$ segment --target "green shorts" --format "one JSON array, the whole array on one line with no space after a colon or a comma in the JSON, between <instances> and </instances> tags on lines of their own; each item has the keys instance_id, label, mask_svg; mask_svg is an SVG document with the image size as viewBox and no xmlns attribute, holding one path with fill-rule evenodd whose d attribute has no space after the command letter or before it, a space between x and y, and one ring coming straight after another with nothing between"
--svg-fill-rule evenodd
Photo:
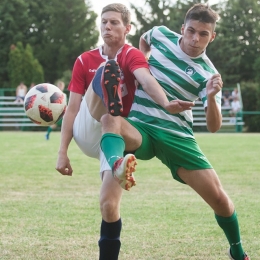
<instances>
[{"instance_id":1,"label":"green shorts","mask_svg":"<svg viewBox=\"0 0 260 260\"><path fill-rule=\"evenodd\" d=\"M152 126L147 125L143 123L133 121L129 119L125 119L138 130L142 136L142 143L140 147L134 153L137 159L146 160L156 157L171 170L172 175L174 179L178 180L179 182L184 183L184 181L177 175L177 171L180 166L188 170L193 170L206 169L213 168L209 161L202 152L195 139L175 136L169 132L162 130Z\"/></svg>"}]
</instances>

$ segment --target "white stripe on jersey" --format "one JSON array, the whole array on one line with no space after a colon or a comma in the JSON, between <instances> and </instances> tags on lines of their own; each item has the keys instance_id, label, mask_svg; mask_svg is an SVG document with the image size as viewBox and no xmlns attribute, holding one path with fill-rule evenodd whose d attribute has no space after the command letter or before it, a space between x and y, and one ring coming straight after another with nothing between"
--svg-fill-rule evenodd
<instances>
[{"instance_id":1,"label":"white stripe on jersey","mask_svg":"<svg viewBox=\"0 0 260 260\"><path fill-rule=\"evenodd\" d=\"M183 132L176 131L169 129L166 130L176 136L191 138L193 138L193 139L195 138L191 135L186 134ZM151 125L149 126L154 127L165 131L165 128L161 127L157 125L152 124L154 125L152 125L148 123L144 122L139 119L135 117L130 117L132 116L128 117L130 119L135 122L139 122L143 123L147 125Z\"/></svg>"},{"instance_id":2,"label":"white stripe on jersey","mask_svg":"<svg viewBox=\"0 0 260 260\"><path fill-rule=\"evenodd\" d=\"M170 78L159 70L152 66L150 66L150 71L153 76L157 79L166 83L170 86L174 87L177 91L187 99L194 101L197 99L198 99L198 97L187 91L180 86ZM181 71L178 69L176 69L176 71ZM173 98L177 98L171 95L169 96L172 96ZM196 86L198 88L199 86L200 85ZM181 72L178 73L181 74ZM176 65L175 67L177 68Z\"/></svg>"},{"instance_id":3,"label":"white stripe on jersey","mask_svg":"<svg viewBox=\"0 0 260 260\"><path fill-rule=\"evenodd\" d=\"M156 117L159 115L161 115L157 117L163 119L170 121L174 121L172 119L172 116L167 114L161 110L155 108L158 112L154 112L156 111L151 108L147 108L144 106L133 103L131 110L138 111L139 111L147 115L150 115ZM137 96L141 98L144 98L151 101L155 103L154 101L146 92L139 89L138 88L135 92L135 96ZM185 120L189 122L193 122L193 116L191 112L191 110L187 110L187 111L179 113L181 116L185 117ZM179 125L181 125L190 128L190 126L186 123L184 124L180 123L185 121L178 120Z\"/></svg>"}]
</instances>

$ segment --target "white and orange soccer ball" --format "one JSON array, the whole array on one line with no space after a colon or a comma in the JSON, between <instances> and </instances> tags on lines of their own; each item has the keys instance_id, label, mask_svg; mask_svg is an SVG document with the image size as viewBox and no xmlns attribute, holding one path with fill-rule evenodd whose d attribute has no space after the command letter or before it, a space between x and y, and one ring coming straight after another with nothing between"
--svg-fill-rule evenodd
<instances>
[{"instance_id":1,"label":"white and orange soccer ball","mask_svg":"<svg viewBox=\"0 0 260 260\"><path fill-rule=\"evenodd\" d=\"M62 118L66 110L67 104L66 96L59 88L54 85L47 83L43 83L35 86L30 89L26 95L24 101L24 109L26 114L31 121L38 125L47 126L52 125Z\"/></svg>"}]
</instances>

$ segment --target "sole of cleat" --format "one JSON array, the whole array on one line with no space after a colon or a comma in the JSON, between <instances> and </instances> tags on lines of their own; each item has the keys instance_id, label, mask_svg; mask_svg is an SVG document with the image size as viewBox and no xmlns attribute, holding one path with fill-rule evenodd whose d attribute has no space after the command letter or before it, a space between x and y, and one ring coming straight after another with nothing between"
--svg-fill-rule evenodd
<instances>
[{"instance_id":1,"label":"sole of cleat","mask_svg":"<svg viewBox=\"0 0 260 260\"><path fill-rule=\"evenodd\" d=\"M107 97L107 108L109 113L114 116L118 116L122 114L123 110L123 106L122 102L120 84L120 69L117 62L114 60L109 60L106 64L104 68L103 79L103 86L101 86L105 89L102 91L106 91Z\"/></svg>"}]
</instances>

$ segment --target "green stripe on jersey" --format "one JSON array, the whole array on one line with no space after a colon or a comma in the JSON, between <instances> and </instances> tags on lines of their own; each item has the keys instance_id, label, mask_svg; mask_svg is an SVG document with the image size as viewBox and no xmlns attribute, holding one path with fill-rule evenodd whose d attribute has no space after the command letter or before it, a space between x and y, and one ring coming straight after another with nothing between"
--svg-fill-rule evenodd
<instances>
[{"instance_id":1,"label":"green stripe on jersey","mask_svg":"<svg viewBox=\"0 0 260 260\"><path fill-rule=\"evenodd\" d=\"M183 134L188 137L191 137L193 134L193 132L191 128L189 128L182 126L179 125L175 122L166 120L153 116L145 114L139 111L133 111L133 110L129 113L128 118L134 121L138 121L134 119L137 118L139 119L137 120L143 123L151 125L151 127L156 127L164 130L168 132L173 132L177 135L179 135Z\"/></svg>"},{"instance_id":2,"label":"green stripe on jersey","mask_svg":"<svg viewBox=\"0 0 260 260\"><path fill-rule=\"evenodd\" d=\"M153 113L150 113L150 110L147 111L146 109L153 108L154 110L158 110L155 112L160 115L160 117L166 119L164 120L168 120L170 119L174 121L186 122L189 127L192 128L192 122L187 121L184 116L179 113L180 114L172 114L167 111L159 105L155 103L152 99L148 99L144 97L141 97L136 94L134 100L133 104L139 105L138 106L140 112L141 110L144 114L149 115ZM141 92L141 91L137 93L143 93L145 97L145 92ZM134 105L131 110L136 111L134 107ZM145 109L146 111L146 112L144 111Z\"/></svg>"},{"instance_id":3,"label":"green stripe on jersey","mask_svg":"<svg viewBox=\"0 0 260 260\"><path fill-rule=\"evenodd\" d=\"M192 93L192 94L197 96L199 91L198 92L198 88L197 88L186 80L187 78L188 80L188 76L184 77L178 73L172 70L172 68L163 66L163 64L159 63L158 60L164 60L160 58L156 58L152 56L150 56L149 63L149 65L154 67L157 69L167 77L169 78L169 80L174 82L180 86L185 85L185 91ZM174 61L174 65L175 64L182 61Z\"/></svg>"},{"instance_id":4,"label":"green stripe on jersey","mask_svg":"<svg viewBox=\"0 0 260 260\"><path fill-rule=\"evenodd\" d=\"M153 45L165 58L155 59L151 54L151 56L149 60L149 64L153 65L153 61L156 60L162 60L167 59L172 62L181 70L185 72L189 69L194 70L194 73L188 77L192 78L195 82L203 82L206 80L204 76L199 74L196 70L195 72L194 68L189 65L185 60L177 58L171 50L159 40L153 38ZM209 68L207 64L205 64L204 60L200 58L196 60L196 63L202 65L205 70L209 71ZM183 78L179 74L178 77ZM171 41L173 39L169 38L170 42ZM210 72L214 73L213 69ZM173 72L172 70L171 73Z\"/></svg>"},{"instance_id":5,"label":"green stripe on jersey","mask_svg":"<svg viewBox=\"0 0 260 260\"><path fill-rule=\"evenodd\" d=\"M205 63L204 59L202 59L201 57L199 58L192 59L194 62L202 66L204 70L205 70L213 74L217 73L206 63Z\"/></svg>"}]
</instances>

